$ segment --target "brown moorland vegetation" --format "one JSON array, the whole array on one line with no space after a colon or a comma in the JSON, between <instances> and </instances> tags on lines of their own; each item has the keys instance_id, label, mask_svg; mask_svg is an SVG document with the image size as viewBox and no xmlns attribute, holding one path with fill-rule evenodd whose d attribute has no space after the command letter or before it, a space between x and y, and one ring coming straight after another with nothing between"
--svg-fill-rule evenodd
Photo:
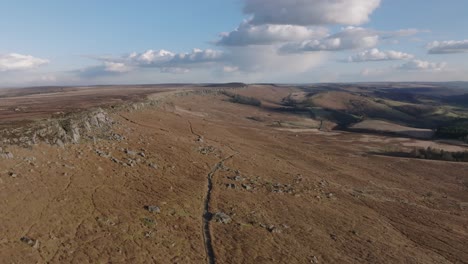
<instances>
[{"instance_id":1,"label":"brown moorland vegetation","mask_svg":"<svg viewBox=\"0 0 468 264\"><path fill-rule=\"evenodd\" d=\"M261 106L232 103L218 89L232 89L213 85L209 87L173 87L164 91L142 89L141 98L131 101L136 90L117 88L95 104L103 109L109 127L88 135L81 131L80 141L61 144L39 141L28 147L1 143L0 160L0 259L12 263L248 263L466 263L468 256L468 165L462 163L372 155L392 148L410 151L408 144L418 140L392 136L324 130L306 127L312 115L290 111L280 103L292 92L297 92L299 88L264 85L228 90L263 101ZM26 106L27 112L1 111L19 129L23 118L29 119L28 113L35 113L33 122L43 122L43 109L53 108L59 102L75 102L82 107L71 107L76 114L90 106L87 98L58 92L45 101L28 99L31 95L15 97L16 107ZM3 98L0 108L11 109L13 102ZM273 91L261 99L265 89ZM52 111L69 111L61 106ZM110 99L115 92L119 102ZM287 130L277 125L288 124Z\"/></svg>"}]
</instances>

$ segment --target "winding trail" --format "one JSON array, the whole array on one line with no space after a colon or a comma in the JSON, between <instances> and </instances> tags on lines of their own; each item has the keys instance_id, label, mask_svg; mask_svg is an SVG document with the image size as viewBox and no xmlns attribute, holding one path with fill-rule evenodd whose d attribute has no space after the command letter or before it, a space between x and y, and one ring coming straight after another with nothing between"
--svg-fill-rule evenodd
<instances>
[{"instance_id":1,"label":"winding trail","mask_svg":"<svg viewBox=\"0 0 468 264\"><path fill-rule=\"evenodd\" d=\"M215 254L213 246L210 225L213 215L210 211L210 207L211 197L213 189L213 178L216 173L222 166L224 162L231 159L239 153L229 146L235 153L222 159L215 164L207 175L207 190L204 199L203 204L202 225L202 229L203 239L206 255L206 260L208 264L216 264L216 259ZM197 136L198 140L203 139L203 136L195 132L192 123L188 120L189 129L192 135Z\"/></svg>"},{"instance_id":2,"label":"winding trail","mask_svg":"<svg viewBox=\"0 0 468 264\"><path fill-rule=\"evenodd\" d=\"M215 259L214 248L213 250L211 231L210 226L210 222L212 218L212 214L210 211L210 207L211 195L213 188L213 177L217 171L221 168L222 165L225 161L230 159L239 153L235 153L223 159L217 163L215 165L212 169L207 176L207 190L204 201L204 206L202 218L202 231L203 235L206 254L207 263L212 264L216 263Z\"/></svg>"},{"instance_id":3,"label":"winding trail","mask_svg":"<svg viewBox=\"0 0 468 264\"><path fill-rule=\"evenodd\" d=\"M201 135L196 133L193 128L192 123L189 121L188 121L190 132L197 137L197 140L199 140L203 139L203 136Z\"/></svg>"}]
</instances>

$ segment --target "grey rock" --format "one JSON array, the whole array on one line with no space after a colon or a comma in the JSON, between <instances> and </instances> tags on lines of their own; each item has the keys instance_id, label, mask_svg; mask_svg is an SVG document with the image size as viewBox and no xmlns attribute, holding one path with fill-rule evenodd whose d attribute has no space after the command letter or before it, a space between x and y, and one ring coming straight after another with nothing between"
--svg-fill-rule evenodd
<instances>
[{"instance_id":1,"label":"grey rock","mask_svg":"<svg viewBox=\"0 0 468 264\"><path fill-rule=\"evenodd\" d=\"M135 156L138 154L134 151L133 151L126 149L125 152L127 155L131 156Z\"/></svg>"},{"instance_id":2,"label":"grey rock","mask_svg":"<svg viewBox=\"0 0 468 264\"><path fill-rule=\"evenodd\" d=\"M318 258L316 256L312 256L310 262L311 263L318 264L319 262Z\"/></svg>"},{"instance_id":3,"label":"grey rock","mask_svg":"<svg viewBox=\"0 0 468 264\"><path fill-rule=\"evenodd\" d=\"M247 184L242 184L242 187L246 190L252 190L253 188L253 187Z\"/></svg>"},{"instance_id":4,"label":"grey rock","mask_svg":"<svg viewBox=\"0 0 468 264\"><path fill-rule=\"evenodd\" d=\"M226 184L226 188L231 189L236 189L236 185L231 183L227 183L229 184Z\"/></svg>"},{"instance_id":5,"label":"grey rock","mask_svg":"<svg viewBox=\"0 0 468 264\"><path fill-rule=\"evenodd\" d=\"M145 206L145 209L150 212L153 213L160 213L161 211L160 207L156 206Z\"/></svg>"},{"instance_id":6,"label":"grey rock","mask_svg":"<svg viewBox=\"0 0 468 264\"><path fill-rule=\"evenodd\" d=\"M2 152L4 153L0 153L0 158L7 159L13 159L14 157L14 155L10 152Z\"/></svg>"},{"instance_id":7,"label":"grey rock","mask_svg":"<svg viewBox=\"0 0 468 264\"><path fill-rule=\"evenodd\" d=\"M67 115L46 120L42 120L17 129L8 129L0 131L0 136L6 138L9 144L15 144L27 147L40 142L44 142L48 144L53 144L61 147L66 144L73 143L78 143L83 139L91 139L97 136L106 135L110 133L110 128L114 123L107 113L101 109L97 109L82 112L66 114Z\"/></svg>"},{"instance_id":8,"label":"grey rock","mask_svg":"<svg viewBox=\"0 0 468 264\"><path fill-rule=\"evenodd\" d=\"M28 237L26 236L20 238L20 241L34 248L38 248L39 246L39 241Z\"/></svg>"},{"instance_id":9,"label":"grey rock","mask_svg":"<svg viewBox=\"0 0 468 264\"><path fill-rule=\"evenodd\" d=\"M231 180L236 181L243 181L244 180L241 176L237 175L235 176L227 177Z\"/></svg>"},{"instance_id":10,"label":"grey rock","mask_svg":"<svg viewBox=\"0 0 468 264\"><path fill-rule=\"evenodd\" d=\"M282 230L278 228L273 225L269 225L271 226L267 227L267 230L272 233L281 233L282 231Z\"/></svg>"},{"instance_id":11,"label":"grey rock","mask_svg":"<svg viewBox=\"0 0 468 264\"><path fill-rule=\"evenodd\" d=\"M109 138L110 140L114 140L120 142L125 140L126 138L126 137L116 133L112 133L110 137Z\"/></svg>"},{"instance_id":12,"label":"grey rock","mask_svg":"<svg viewBox=\"0 0 468 264\"><path fill-rule=\"evenodd\" d=\"M106 153L103 151L96 149L95 150L95 151L100 157L109 158L111 157L110 153Z\"/></svg>"},{"instance_id":13,"label":"grey rock","mask_svg":"<svg viewBox=\"0 0 468 264\"><path fill-rule=\"evenodd\" d=\"M205 155L207 155L216 151L216 149L212 146L207 146L205 147L200 147L198 151L202 154Z\"/></svg>"},{"instance_id":14,"label":"grey rock","mask_svg":"<svg viewBox=\"0 0 468 264\"><path fill-rule=\"evenodd\" d=\"M216 212L218 213L214 214L213 219L217 222L225 224L228 224L232 222L232 218L228 215L226 213L220 212Z\"/></svg>"}]
</instances>

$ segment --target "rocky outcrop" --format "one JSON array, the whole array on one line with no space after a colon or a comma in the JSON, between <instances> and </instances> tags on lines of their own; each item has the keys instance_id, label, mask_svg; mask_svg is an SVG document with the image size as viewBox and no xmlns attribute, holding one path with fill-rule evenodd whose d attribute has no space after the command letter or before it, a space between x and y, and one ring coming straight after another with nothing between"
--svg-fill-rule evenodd
<instances>
[{"instance_id":1,"label":"rocky outcrop","mask_svg":"<svg viewBox=\"0 0 468 264\"><path fill-rule=\"evenodd\" d=\"M26 126L10 129L5 129L0 131L0 135L2 139L1 143L6 145L11 144L23 146L31 146L43 142L50 144L61 146L72 143L79 143L81 140L106 137L110 139L113 138L119 138L112 134L110 129L114 123L106 111L99 109L69 114L63 117L45 120L37 121Z\"/></svg>"},{"instance_id":2,"label":"rocky outcrop","mask_svg":"<svg viewBox=\"0 0 468 264\"><path fill-rule=\"evenodd\" d=\"M92 110L66 114L65 116L53 118L45 120L36 121L28 125L0 130L0 146L15 145L29 147L41 142L62 147L67 144L76 144L83 140L93 140L98 138L116 141L126 140L124 136L112 132L111 128L114 123L108 112L118 112L122 111L131 112L153 107L160 107L161 104L167 102L167 99L192 95L201 95L216 94L220 93L221 89L203 89L201 90L179 91L167 94L156 94L156 96L149 96L145 101L124 103L123 104L110 107L105 110L100 108ZM10 155L6 156L0 153L0 157L9 158Z\"/></svg>"}]
</instances>

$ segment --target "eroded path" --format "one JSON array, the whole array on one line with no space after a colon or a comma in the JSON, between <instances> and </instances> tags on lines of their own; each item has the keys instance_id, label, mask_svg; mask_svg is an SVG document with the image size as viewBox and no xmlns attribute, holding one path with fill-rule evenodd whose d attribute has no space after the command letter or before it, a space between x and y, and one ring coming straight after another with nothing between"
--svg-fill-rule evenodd
<instances>
[{"instance_id":1,"label":"eroded path","mask_svg":"<svg viewBox=\"0 0 468 264\"><path fill-rule=\"evenodd\" d=\"M207 263L212 264L216 263L215 255L212 242L211 230L210 229L210 224L213 214L210 210L210 205L211 197L213 189L213 178L216 173L222 166L224 162L234 157L237 154L233 154L228 157L221 160L220 162L216 163L212 170L208 173L207 178L207 191L205 197L203 206L202 225L202 229L207 260Z\"/></svg>"}]
</instances>

